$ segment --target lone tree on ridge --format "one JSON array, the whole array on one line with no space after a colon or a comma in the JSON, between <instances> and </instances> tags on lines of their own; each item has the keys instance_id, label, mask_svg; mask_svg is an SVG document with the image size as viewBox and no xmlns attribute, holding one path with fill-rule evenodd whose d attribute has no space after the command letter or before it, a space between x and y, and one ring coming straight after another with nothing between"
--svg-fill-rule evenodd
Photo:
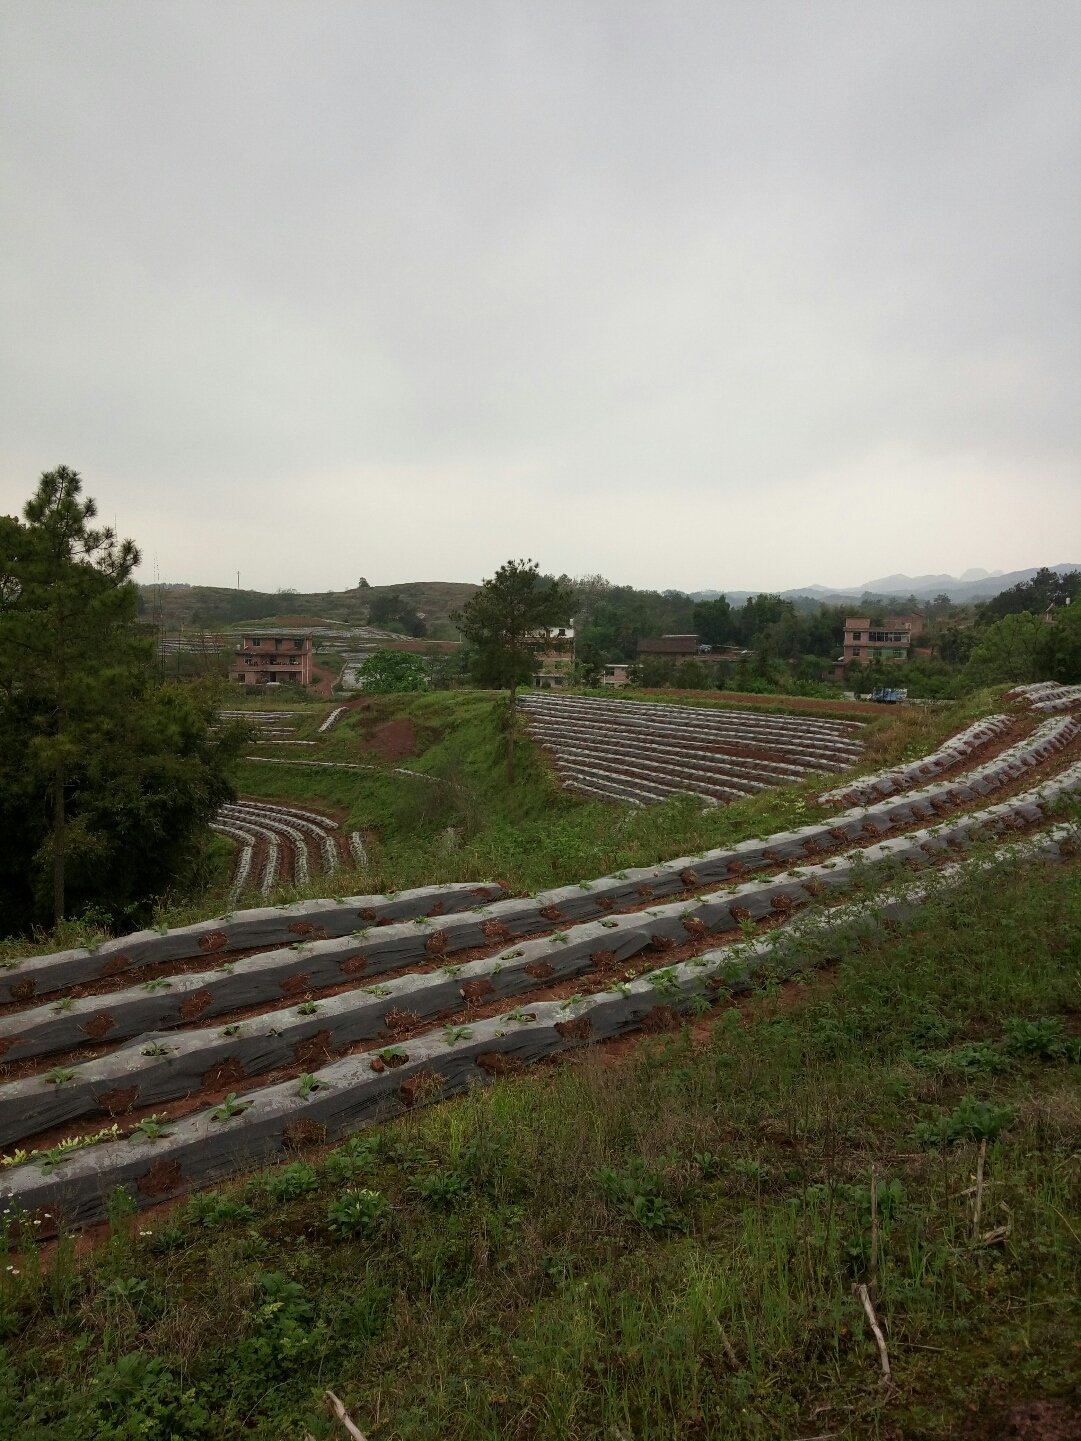
<instances>
[{"instance_id":1,"label":"lone tree on ridge","mask_svg":"<svg viewBox=\"0 0 1081 1441\"><path fill-rule=\"evenodd\" d=\"M537 563L530 559L505 562L491 579L486 580L467 604L450 618L473 649L471 669L478 683L509 691L506 720L508 781L514 778L515 703L517 687L532 677L534 652L546 641L546 628L567 622L571 604L570 594L557 581L541 578Z\"/></svg>"}]
</instances>

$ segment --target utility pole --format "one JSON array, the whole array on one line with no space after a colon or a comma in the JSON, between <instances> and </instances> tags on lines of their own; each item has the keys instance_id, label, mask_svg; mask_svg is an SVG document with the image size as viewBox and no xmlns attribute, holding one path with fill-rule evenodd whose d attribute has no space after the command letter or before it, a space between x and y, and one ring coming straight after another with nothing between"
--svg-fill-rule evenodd
<instances>
[{"instance_id":1,"label":"utility pole","mask_svg":"<svg viewBox=\"0 0 1081 1441\"><path fill-rule=\"evenodd\" d=\"M240 572L238 569L237 574L237 587L238 593L240 590Z\"/></svg>"}]
</instances>

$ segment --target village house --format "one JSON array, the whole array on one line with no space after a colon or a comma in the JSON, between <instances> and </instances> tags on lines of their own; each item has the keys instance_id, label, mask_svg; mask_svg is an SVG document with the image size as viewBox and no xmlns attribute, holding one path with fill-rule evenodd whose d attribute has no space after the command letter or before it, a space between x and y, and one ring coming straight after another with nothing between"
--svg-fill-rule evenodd
<instances>
[{"instance_id":1,"label":"village house","mask_svg":"<svg viewBox=\"0 0 1081 1441\"><path fill-rule=\"evenodd\" d=\"M842 654L833 664L832 670L835 677L843 676L846 667L853 663L868 665L874 660L892 663L901 662L909 658L915 637L923 631L923 618L916 614L887 616L881 625L873 626L869 618L852 617L846 618Z\"/></svg>"},{"instance_id":2,"label":"village house","mask_svg":"<svg viewBox=\"0 0 1081 1441\"><path fill-rule=\"evenodd\" d=\"M281 683L308 685L312 682L313 640L310 632L286 631L244 633L237 646L234 660L230 670L230 679L251 687Z\"/></svg>"},{"instance_id":3,"label":"village house","mask_svg":"<svg viewBox=\"0 0 1081 1441\"><path fill-rule=\"evenodd\" d=\"M533 684L535 688L563 688L573 683L575 660L575 634L573 624L559 627L547 627L536 633L535 638Z\"/></svg>"},{"instance_id":4,"label":"village house","mask_svg":"<svg viewBox=\"0 0 1081 1441\"><path fill-rule=\"evenodd\" d=\"M600 685L608 687L621 688L630 684L629 674L630 666L626 663L610 663L604 665L600 679Z\"/></svg>"}]
</instances>

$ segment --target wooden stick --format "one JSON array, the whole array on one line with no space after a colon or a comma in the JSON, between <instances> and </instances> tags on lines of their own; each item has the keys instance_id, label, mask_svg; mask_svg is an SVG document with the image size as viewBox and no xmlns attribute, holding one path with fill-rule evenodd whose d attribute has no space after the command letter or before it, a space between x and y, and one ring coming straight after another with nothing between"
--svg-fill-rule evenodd
<instances>
[{"instance_id":1,"label":"wooden stick","mask_svg":"<svg viewBox=\"0 0 1081 1441\"><path fill-rule=\"evenodd\" d=\"M890 1365L885 1340L871 1301L867 1286L861 1283L856 1289L874 1336L878 1348L883 1379L887 1384L891 1378Z\"/></svg>"},{"instance_id":2,"label":"wooden stick","mask_svg":"<svg viewBox=\"0 0 1081 1441\"><path fill-rule=\"evenodd\" d=\"M870 1293L877 1295L877 1278L879 1254L879 1228L877 1175L876 1166L872 1162L870 1191L871 1203L871 1246L868 1289Z\"/></svg>"},{"instance_id":3,"label":"wooden stick","mask_svg":"<svg viewBox=\"0 0 1081 1441\"><path fill-rule=\"evenodd\" d=\"M972 1229L973 1238L978 1237L981 1214L984 1184L987 1141L986 1137L981 1140L978 1155L977 1172Z\"/></svg>"},{"instance_id":4,"label":"wooden stick","mask_svg":"<svg viewBox=\"0 0 1081 1441\"><path fill-rule=\"evenodd\" d=\"M327 1390L324 1394L324 1398L336 1417L341 1426L354 1441L366 1441L366 1439L350 1418L342 1402L332 1391Z\"/></svg>"}]
</instances>

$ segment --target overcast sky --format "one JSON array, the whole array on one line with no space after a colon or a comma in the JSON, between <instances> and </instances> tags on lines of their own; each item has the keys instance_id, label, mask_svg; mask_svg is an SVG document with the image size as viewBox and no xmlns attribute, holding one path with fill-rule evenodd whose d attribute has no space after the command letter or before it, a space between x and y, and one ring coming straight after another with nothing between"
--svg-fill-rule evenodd
<instances>
[{"instance_id":1,"label":"overcast sky","mask_svg":"<svg viewBox=\"0 0 1081 1441\"><path fill-rule=\"evenodd\" d=\"M757 0L698 3L576 0L339 0L0 0L2 203L0 351L0 511L17 512L43 470L66 462L165 580L308 590L419 579L480 580L509 556L532 555L547 569L660 588L783 588L816 581L847 586L874 576L1081 561L1081 11L1079 0Z\"/></svg>"}]
</instances>

